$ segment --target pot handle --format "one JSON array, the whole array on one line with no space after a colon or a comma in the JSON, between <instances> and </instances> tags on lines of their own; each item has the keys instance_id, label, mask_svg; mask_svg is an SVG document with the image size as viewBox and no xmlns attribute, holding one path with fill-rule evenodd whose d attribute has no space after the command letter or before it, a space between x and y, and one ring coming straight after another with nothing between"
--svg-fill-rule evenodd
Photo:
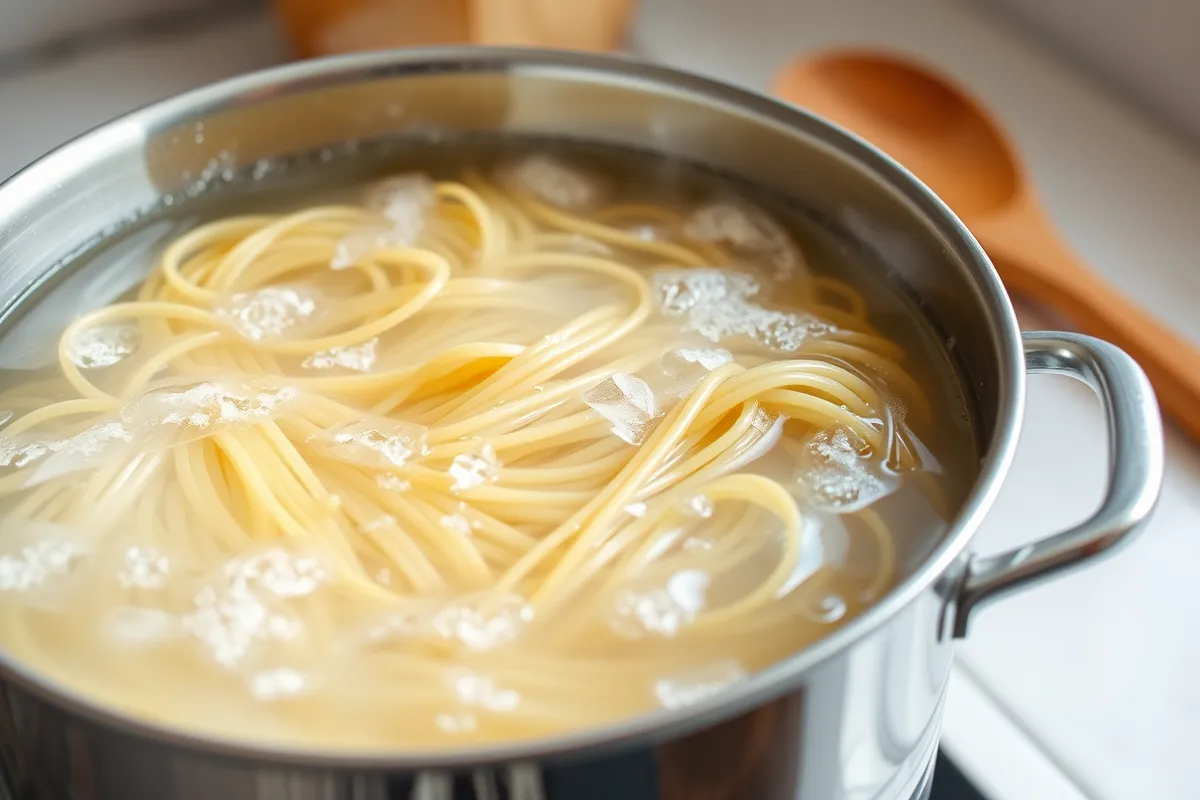
<instances>
[{"instance_id":1,"label":"pot handle","mask_svg":"<svg viewBox=\"0 0 1200 800\"><path fill-rule=\"evenodd\" d=\"M964 637L972 613L981 604L1115 551L1115 546L1129 542L1148 517L1156 503L1162 482L1164 454L1162 425L1157 403L1145 374L1132 358L1115 346L1089 336L1055 332L1025 332L1022 336L1028 373L1063 373L1089 384L1099 396L1106 412L1109 441L1109 472L1105 497L1098 510L1083 523L1025 546L994 555L971 557L959 584L954 621L954 636Z\"/></svg>"}]
</instances>

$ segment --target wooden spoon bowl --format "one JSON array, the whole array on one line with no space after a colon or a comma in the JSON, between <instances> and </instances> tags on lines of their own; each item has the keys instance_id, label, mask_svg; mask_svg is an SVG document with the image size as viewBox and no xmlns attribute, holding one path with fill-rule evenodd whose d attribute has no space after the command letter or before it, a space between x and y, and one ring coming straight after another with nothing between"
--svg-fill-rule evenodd
<instances>
[{"instance_id":1,"label":"wooden spoon bowl","mask_svg":"<svg viewBox=\"0 0 1200 800\"><path fill-rule=\"evenodd\" d=\"M792 63L777 78L774 89L779 96L847 128L875 144L913 172L961 216L990 257L1010 292L1026 295L1067 316L1080 330L1109 340L1132 355L1146 371L1167 414L1193 437L1200 440L1200 349L1142 309L1076 257L1060 237L1035 196L1025 168L1004 131L984 106L947 78L902 56L875 52L842 51Z\"/></svg>"}]
</instances>

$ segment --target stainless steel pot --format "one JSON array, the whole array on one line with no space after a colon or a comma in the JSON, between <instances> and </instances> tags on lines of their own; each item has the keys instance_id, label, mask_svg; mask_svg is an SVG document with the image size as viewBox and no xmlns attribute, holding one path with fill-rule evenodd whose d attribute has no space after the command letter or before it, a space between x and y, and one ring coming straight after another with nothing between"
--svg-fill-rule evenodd
<instances>
[{"instance_id":1,"label":"stainless steel pot","mask_svg":"<svg viewBox=\"0 0 1200 800\"><path fill-rule=\"evenodd\" d=\"M1006 295L984 253L945 205L900 166L859 139L796 108L707 79L611 57L457 48L375 54L291 65L198 90L111 122L49 155L0 188L0 303L6 309L85 243L102 236L142 210L230 170L252 170L271 159L400 134L432 138L462 132L552 135L670 153L733 173L797 198L874 258L890 279L902 285L943 337L964 380L983 455L978 480L950 528L882 602L821 642L706 702L556 739L423 757L334 755L234 746L118 717L48 683L4 655L0 744L10 797L44 800L169 800L174 797L237 800L370 800L459 798L792 798L796 800L861 800L923 797L927 792L955 639L965 634L974 609L995 597L1111 551L1141 525L1156 502L1163 459L1159 413L1144 374L1126 355L1101 341L1071 334L1020 334ZM1012 552L972 559L964 550L1005 477L1020 430L1026 372L1063 372L1090 383L1107 406L1112 465L1104 503L1089 520Z\"/></svg>"}]
</instances>

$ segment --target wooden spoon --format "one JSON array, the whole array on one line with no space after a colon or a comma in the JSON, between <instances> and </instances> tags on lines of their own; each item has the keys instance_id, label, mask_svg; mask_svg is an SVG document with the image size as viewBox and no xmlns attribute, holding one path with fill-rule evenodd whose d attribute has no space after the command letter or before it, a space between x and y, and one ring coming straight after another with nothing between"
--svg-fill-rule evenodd
<instances>
[{"instance_id":1,"label":"wooden spoon","mask_svg":"<svg viewBox=\"0 0 1200 800\"><path fill-rule=\"evenodd\" d=\"M1195 439L1200 439L1200 353L1196 346L1136 305L1076 257L1059 236L1035 196L1021 160L995 120L982 105L948 79L897 55L845 51L794 62L777 77L774 89L780 97L834 121L879 146L918 176L960 216L987 252L1010 292L1024 294L1066 315L1084 332L1102 337L1124 349L1143 366L1166 412Z\"/></svg>"}]
</instances>

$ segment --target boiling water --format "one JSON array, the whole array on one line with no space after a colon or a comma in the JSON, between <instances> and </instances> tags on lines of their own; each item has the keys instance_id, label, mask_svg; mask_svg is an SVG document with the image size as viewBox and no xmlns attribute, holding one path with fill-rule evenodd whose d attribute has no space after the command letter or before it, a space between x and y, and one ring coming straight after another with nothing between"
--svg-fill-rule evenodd
<instances>
[{"instance_id":1,"label":"boiling water","mask_svg":"<svg viewBox=\"0 0 1200 800\"><path fill-rule=\"evenodd\" d=\"M974 477L976 456L956 377L931 331L867 257L798 208L701 169L647 156L540 145L535 149L476 145L405 150L221 187L156 211L61 269L6 321L0 418L9 427L55 402L75 400L72 413L0 436L4 504L0 551L0 623L9 653L81 694L144 718L220 736L348 748L433 747L543 735L665 707L687 706L826 635L878 600L935 546ZM378 274L357 266L378 250L422 246L441 181L462 180L465 166L491 188L647 242L685 242L712 262L686 264L538 219L543 253L620 262L641 272L655 308L640 330L529 385L530 397L471 391L520 351L566 352L572 323L629 297L600 274L547 269L509 285L498 279L473 300L351 342L264 357L254 346L309 339L388 314L376 301L385 288L403 306L425 285L412 264L365 291ZM58 340L72 318L136 294L171 242L213 218L286 213L338 202L372 208L371 223L318 222L296 247L320 257L278 280L196 295L234 346L191 362L162 355L189 331L184 323L115 317ZM575 531L565 519L607 490L712 375L774 362L808 359L818 387L828 365L881 397L862 423L905 451L867 446L860 430L811 417L764 402L746 414L745 434L707 484L668 478L688 457L675 450L634 491ZM450 369L413 395L411 366L482 340L500 343L472 366ZM438 440L477 401L476 416L526 402L534 410L499 433ZM726 620L720 614L771 581L791 522L798 545L770 598ZM853 362L866 325L900 352L900 370ZM590 433L513 446L511 435L573 420ZM253 474L260 468L276 497L305 516L262 506ZM788 523L760 493L768 483L800 514ZM520 560L560 528L567 543L543 559ZM484 243L450 237L445 246L473 265ZM94 387L88 396L64 377L59 355ZM719 489L721 475L749 475L753 489ZM333 397L356 413L325 415L316 395ZM230 258L240 238L232 233L214 245L214 259ZM551 404L532 400L600 371ZM693 453L717 441L730 416L694 442ZM451 230L466 230L462 204L445 213ZM211 492L192 486L198 473L214 479ZM288 441L255 440L268 427ZM401 376L367 390L372 375ZM245 269L269 269L261 252ZM569 550L586 534L596 548Z\"/></svg>"}]
</instances>

